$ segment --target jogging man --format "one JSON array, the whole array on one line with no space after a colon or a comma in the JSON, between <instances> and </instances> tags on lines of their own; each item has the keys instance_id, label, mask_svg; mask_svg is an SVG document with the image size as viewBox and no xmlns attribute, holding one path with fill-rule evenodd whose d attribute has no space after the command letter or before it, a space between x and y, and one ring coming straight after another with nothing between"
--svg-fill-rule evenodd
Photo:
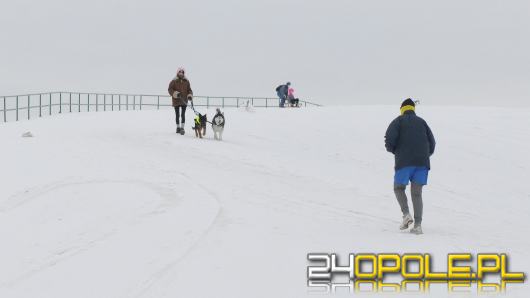
<instances>
[{"instance_id":1,"label":"jogging man","mask_svg":"<svg viewBox=\"0 0 530 298\"><path fill-rule=\"evenodd\" d=\"M425 120L415 115L415 102L409 98L402 103L400 111L401 115L392 121L387 130L385 136L385 146L387 151L393 153L395 157L394 191L403 215L403 219L400 229L405 231L414 221L414 226L409 232L416 234L423 234L421 227L423 209L422 194L422 187L427 184L428 174L430 167L430 156L434 153L435 147L435 140L432 132ZM414 212L414 220L410 214L405 190L410 180L411 184L411 194Z\"/></svg>"}]
</instances>

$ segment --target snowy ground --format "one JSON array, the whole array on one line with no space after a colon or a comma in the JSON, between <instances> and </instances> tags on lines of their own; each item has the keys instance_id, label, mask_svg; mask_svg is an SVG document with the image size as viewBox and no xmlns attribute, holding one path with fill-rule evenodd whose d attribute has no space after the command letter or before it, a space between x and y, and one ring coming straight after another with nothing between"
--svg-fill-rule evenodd
<instances>
[{"instance_id":1,"label":"snowy ground","mask_svg":"<svg viewBox=\"0 0 530 298\"><path fill-rule=\"evenodd\" d=\"M342 254L368 252L430 252L439 259L438 269L445 270L444 255L451 252L507 252L511 258L510 270L528 272L530 268L529 237L530 189L528 185L530 166L530 109L419 107L417 113L428 121L437 139L437 151L433 157L430 185L424 191L424 235L417 236L398 231L400 212L392 191L393 157L384 150L383 137L386 128L398 111L398 107L378 106L332 107L308 109L226 110L227 124L224 142L215 142L209 129L207 139L200 140L191 135L191 113L186 137L175 135L172 110L66 114L43 119L0 125L0 238L0 297L303 297L310 294L306 282L306 254L310 252L336 252ZM523 285L508 285L507 297L526 297L530 287ZM433 296L447 297L446 288L431 290ZM33 132L34 138L21 138L25 131Z\"/></svg>"}]
</instances>

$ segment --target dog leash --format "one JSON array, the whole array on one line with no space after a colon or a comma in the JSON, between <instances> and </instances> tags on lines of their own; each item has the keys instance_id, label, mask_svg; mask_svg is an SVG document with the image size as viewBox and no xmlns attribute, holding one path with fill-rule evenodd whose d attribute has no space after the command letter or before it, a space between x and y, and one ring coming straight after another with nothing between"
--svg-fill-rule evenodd
<instances>
[{"instance_id":1,"label":"dog leash","mask_svg":"<svg viewBox=\"0 0 530 298\"><path fill-rule=\"evenodd\" d=\"M199 115L201 114L197 112L194 107L193 100L190 100L192 109L194 111L195 115ZM213 124L213 123L207 120L206 122L212 124Z\"/></svg>"},{"instance_id":2,"label":"dog leash","mask_svg":"<svg viewBox=\"0 0 530 298\"><path fill-rule=\"evenodd\" d=\"M193 100L190 100L192 109L196 115L199 115L199 113L195 110L193 102Z\"/></svg>"}]
</instances>

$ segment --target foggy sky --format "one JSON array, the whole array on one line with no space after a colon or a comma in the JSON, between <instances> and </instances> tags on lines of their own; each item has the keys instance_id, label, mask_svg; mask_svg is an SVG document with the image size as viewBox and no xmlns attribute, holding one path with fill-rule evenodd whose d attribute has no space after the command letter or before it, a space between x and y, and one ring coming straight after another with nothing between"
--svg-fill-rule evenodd
<instances>
[{"instance_id":1,"label":"foggy sky","mask_svg":"<svg viewBox=\"0 0 530 298\"><path fill-rule=\"evenodd\" d=\"M269 0L265 1L237 0L142 1L136 0L89 0L10 1L2 0L0 4L0 95L47 91L119 92L154 94L166 94L168 83L179 66L185 67L196 95L225 96L275 96L275 86L290 80L299 97L325 104L398 104L403 98L412 97L428 104L499 105L530 105L530 2L525 0L452 0L436 1L414 0L332 0L324 1L302 0Z\"/></svg>"}]
</instances>

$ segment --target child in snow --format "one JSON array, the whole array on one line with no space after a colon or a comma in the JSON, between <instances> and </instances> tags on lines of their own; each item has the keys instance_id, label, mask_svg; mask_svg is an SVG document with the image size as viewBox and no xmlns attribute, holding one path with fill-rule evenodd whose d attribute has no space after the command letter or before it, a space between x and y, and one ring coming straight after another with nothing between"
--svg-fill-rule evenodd
<instances>
[{"instance_id":1,"label":"child in snow","mask_svg":"<svg viewBox=\"0 0 530 298\"><path fill-rule=\"evenodd\" d=\"M434 153L435 147L435 140L432 132L425 120L415 115L415 103L409 98L404 101L401 106L401 115L391 122L385 134L385 146L387 151L392 153L395 157L394 191L403 215L403 220L400 226L401 231L407 229L409 225L414 222L414 226L409 232L416 234L422 234L422 228L421 228L423 205L422 200L422 187L427 184L428 173L430 169L430 156ZM414 221L410 214L405 190L410 180L411 182L411 193L414 212Z\"/></svg>"},{"instance_id":2,"label":"child in snow","mask_svg":"<svg viewBox=\"0 0 530 298\"><path fill-rule=\"evenodd\" d=\"M296 98L295 99L294 90L293 88L289 88L288 91L288 99L291 106L291 107L296 106L297 108L299 104L299 100L300 99Z\"/></svg>"}]
</instances>

